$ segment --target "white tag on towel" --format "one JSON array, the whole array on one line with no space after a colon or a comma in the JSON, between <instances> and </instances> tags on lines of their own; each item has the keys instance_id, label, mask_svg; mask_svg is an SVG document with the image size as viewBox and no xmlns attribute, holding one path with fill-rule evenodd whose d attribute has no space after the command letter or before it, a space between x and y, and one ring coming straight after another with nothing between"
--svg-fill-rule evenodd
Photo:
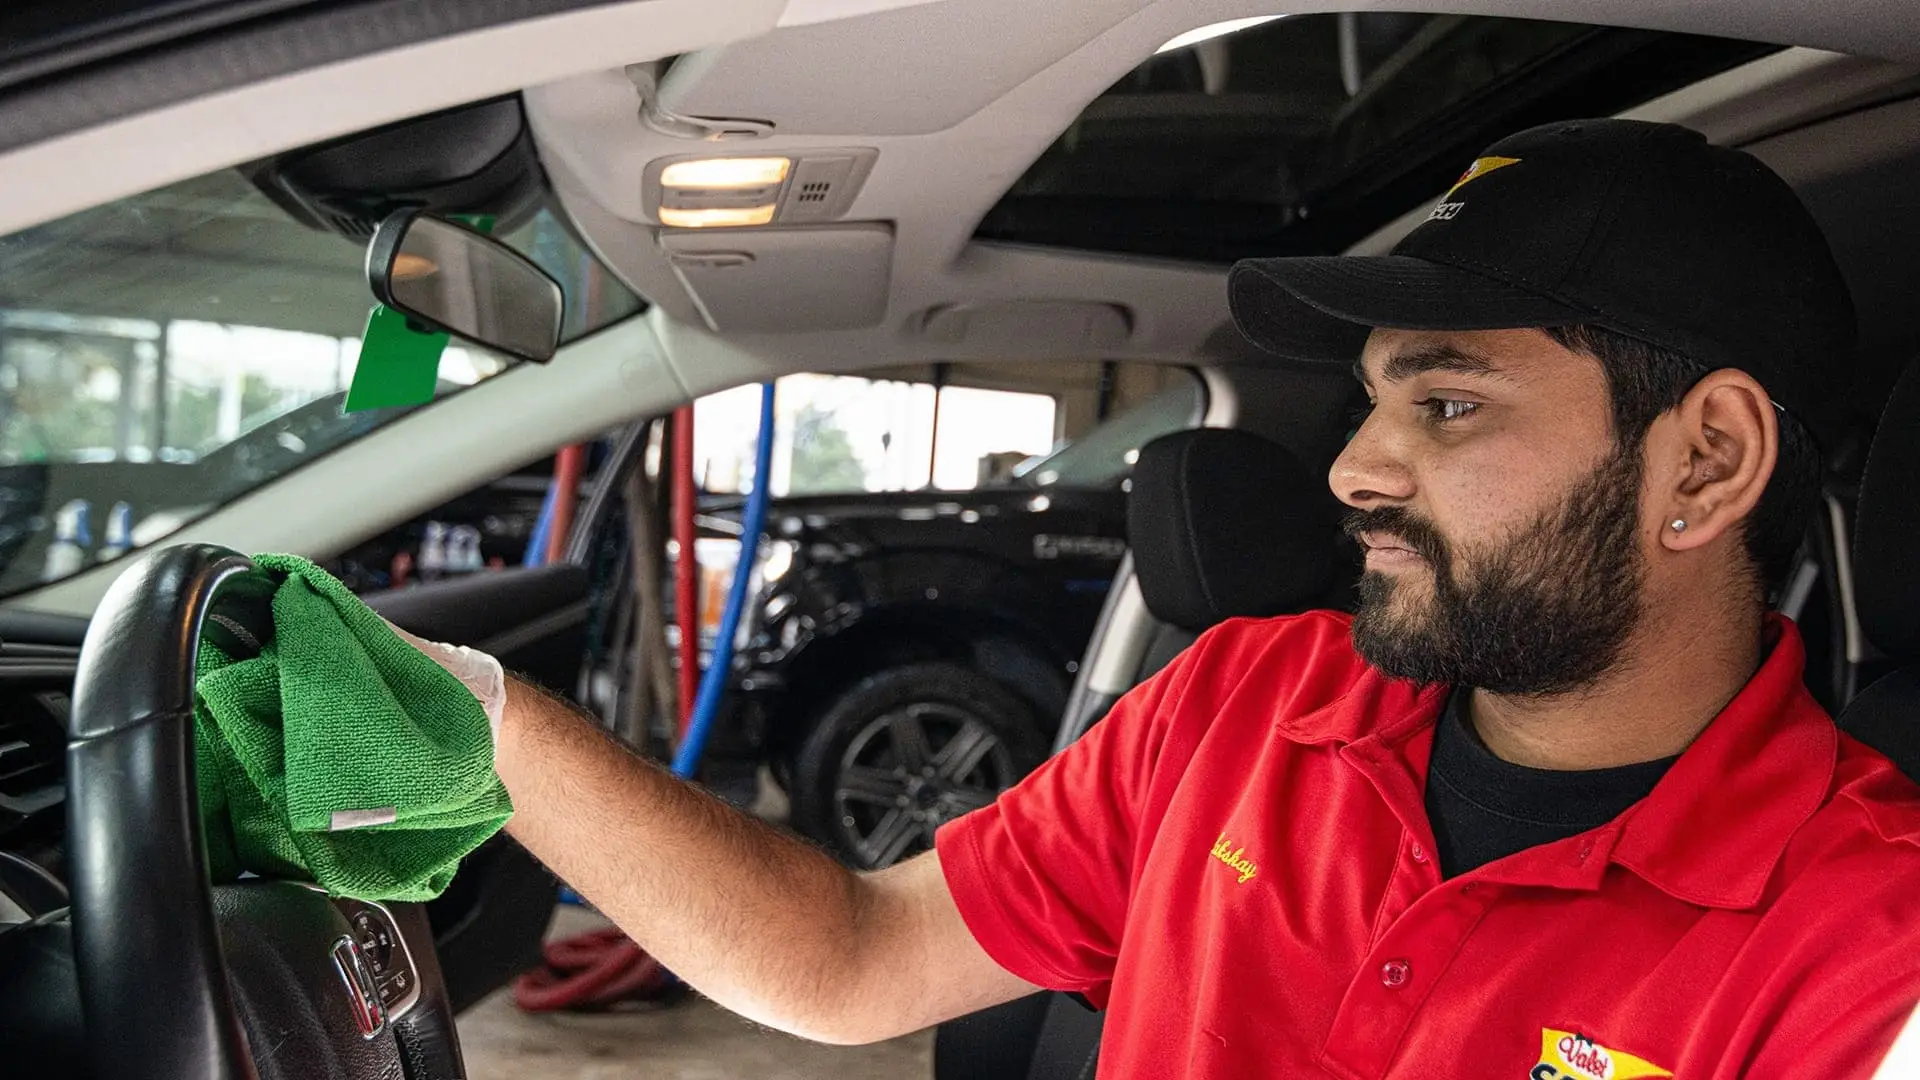
<instances>
[{"instance_id":1,"label":"white tag on towel","mask_svg":"<svg viewBox=\"0 0 1920 1080\"><path fill-rule=\"evenodd\" d=\"M397 819L397 809L393 806L373 809L333 811L330 817L329 831L343 831L394 823Z\"/></svg>"}]
</instances>

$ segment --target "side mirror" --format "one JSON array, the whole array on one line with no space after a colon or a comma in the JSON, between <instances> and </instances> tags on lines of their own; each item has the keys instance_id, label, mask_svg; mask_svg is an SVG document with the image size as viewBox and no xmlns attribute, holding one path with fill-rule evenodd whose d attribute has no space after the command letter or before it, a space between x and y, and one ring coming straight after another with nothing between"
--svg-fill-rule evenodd
<instances>
[{"instance_id":1,"label":"side mirror","mask_svg":"<svg viewBox=\"0 0 1920 1080\"><path fill-rule=\"evenodd\" d=\"M386 306L414 320L525 360L546 363L556 354L561 334L565 300L560 285L525 257L502 242L455 223L413 210L402 210L387 217L376 230L368 249L367 270L373 294Z\"/></svg>"}]
</instances>

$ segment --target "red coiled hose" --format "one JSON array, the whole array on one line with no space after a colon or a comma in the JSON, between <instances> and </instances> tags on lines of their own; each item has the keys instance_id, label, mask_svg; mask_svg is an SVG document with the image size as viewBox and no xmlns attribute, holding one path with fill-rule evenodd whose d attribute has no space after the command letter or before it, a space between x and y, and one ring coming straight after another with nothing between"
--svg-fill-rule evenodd
<instances>
[{"instance_id":1,"label":"red coiled hose","mask_svg":"<svg viewBox=\"0 0 1920 1080\"><path fill-rule=\"evenodd\" d=\"M512 987L516 1006L530 1012L566 1010L581 1011L604 1009L628 1000L661 998L677 991L678 985L663 967L615 928L607 928L548 943L543 950L544 966L517 977Z\"/></svg>"}]
</instances>

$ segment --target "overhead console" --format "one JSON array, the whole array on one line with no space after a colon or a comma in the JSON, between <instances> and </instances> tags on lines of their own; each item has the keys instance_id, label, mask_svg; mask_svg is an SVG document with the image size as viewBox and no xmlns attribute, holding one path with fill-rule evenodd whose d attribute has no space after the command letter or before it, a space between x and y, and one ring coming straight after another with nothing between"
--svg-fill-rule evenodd
<instances>
[{"instance_id":1,"label":"overhead console","mask_svg":"<svg viewBox=\"0 0 1920 1080\"><path fill-rule=\"evenodd\" d=\"M888 222L831 223L844 216L878 155L874 149L854 147L753 153L672 155L649 161L642 175L642 207L659 226L655 241L706 327L720 333L856 329L878 324L885 317L894 232Z\"/></svg>"},{"instance_id":2,"label":"overhead console","mask_svg":"<svg viewBox=\"0 0 1920 1080\"><path fill-rule=\"evenodd\" d=\"M626 68L625 133L618 136L639 153L623 198L595 194L594 202L626 219L621 225L592 222L594 207L575 202L571 210L608 258L646 295L678 318L720 333L786 332L876 327L886 316L895 231L890 220L846 221L880 154L877 147L856 145L806 145L772 137L772 122L716 116L694 118L669 113L658 106L661 63L647 63ZM557 161L549 169L564 192L567 170ZM603 116L619 116L606 104L593 106Z\"/></svg>"}]
</instances>

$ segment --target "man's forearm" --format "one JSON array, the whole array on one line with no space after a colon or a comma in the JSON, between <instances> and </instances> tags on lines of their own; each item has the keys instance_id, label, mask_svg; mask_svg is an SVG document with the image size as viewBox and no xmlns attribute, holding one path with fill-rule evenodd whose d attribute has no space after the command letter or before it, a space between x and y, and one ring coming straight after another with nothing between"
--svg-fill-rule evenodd
<instances>
[{"instance_id":1,"label":"man's forearm","mask_svg":"<svg viewBox=\"0 0 1920 1080\"><path fill-rule=\"evenodd\" d=\"M879 901L867 882L825 856L628 752L568 705L516 681L511 683L496 753L496 768L517 807L508 831L675 973L718 1002L754 1020L804 1036L831 1041L857 1041L915 1027L912 1017L893 1018L865 964L875 935L895 930L871 910Z\"/></svg>"}]
</instances>

